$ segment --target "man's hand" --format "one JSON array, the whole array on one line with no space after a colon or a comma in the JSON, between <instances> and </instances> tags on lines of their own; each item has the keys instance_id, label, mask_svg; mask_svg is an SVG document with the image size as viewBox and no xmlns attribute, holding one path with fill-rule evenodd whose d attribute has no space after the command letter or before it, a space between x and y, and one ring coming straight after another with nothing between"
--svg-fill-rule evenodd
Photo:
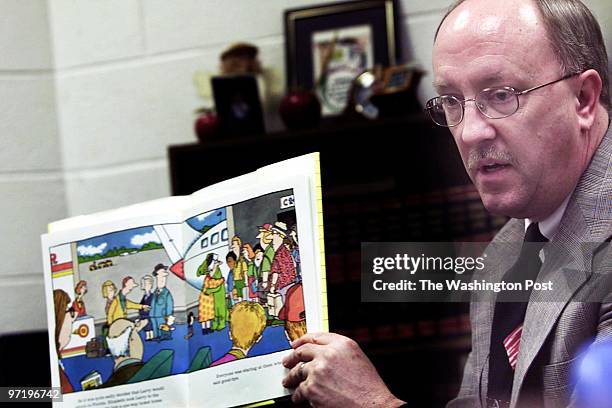
<instances>
[{"instance_id":1,"label":"man's hand","mask_svg":"<svg viewBox=\"0 0 612 408\"><path fill-rule=\"evenodd\" d=\"M360 406L375 407L398 407L404 403L393 396L378 374L375 368L360 348L356 342L346 337L332 333L309 333L291 343L294 350L283 359L283 365L291 370L283 381L283 386L287 388L296 388L291 398L295 404L306 400L314 407L356 407Z\"/></svg>"}]
</instances>

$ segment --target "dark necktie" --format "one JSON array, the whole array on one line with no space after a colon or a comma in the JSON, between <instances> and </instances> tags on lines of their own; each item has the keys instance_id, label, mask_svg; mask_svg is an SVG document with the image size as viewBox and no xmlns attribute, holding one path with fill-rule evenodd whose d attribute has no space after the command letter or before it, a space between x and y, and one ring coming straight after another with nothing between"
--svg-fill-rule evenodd
<instances>
[{"instance_id":1,"label":"dark necktie","mask_svg":"<svg viewBox=\"0 0 612 408\"><path fill-rule=\"evenodd\" d=\"M520 293L502 291L498 295L495 307L491 333L488 385L488 398L503 401L510 401L512 387L514 376L514 369L518 356L523 323L531 290L524 290ZM525 287L525 280L536 280L542 264L539 256L539 252L548 240L541 233L537 223L531 223L527 229L519 257L514 265L504 275L503 280L507 282L520 283Z\"/></svg>"}]
</instances>

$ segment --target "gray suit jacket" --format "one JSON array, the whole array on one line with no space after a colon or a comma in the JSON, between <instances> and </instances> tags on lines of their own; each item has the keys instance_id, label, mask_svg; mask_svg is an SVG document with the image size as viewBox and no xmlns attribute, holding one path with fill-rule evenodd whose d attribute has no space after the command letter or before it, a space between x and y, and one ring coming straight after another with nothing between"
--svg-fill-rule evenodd
<instances>
[{"instance_id":1,"label":"gray suit jacket","mask_svg":"<svg viewBox=\"0 0 612 408\"><path fill-rule=\"evenodd\" d=\"M607 131L586 172L582 176L571 198L555 235L544 249L544 261L537 281L553 281L556 289L552 292L540 291L532 292L525 317L510 407L563 407L572 406L573 385L570 378L569 370L581 347L593 341L612 340L612 300L605 297L612 297L612 249L604 242L612 238L612 130ZM490 339L495 297L491 294L473 298L470 309L472 328L472 347L464 371L464 376L458 397L448 404L447 408L470 407L486 407ZM497 235L489 247L494 251L494 244L503 243L503 254L489 254L488 259L496 259L496 264L486 268L487 281L499 280L518 258L524 234L524 220L513 219L508 222Z\"/></svg>"}]
</instances>

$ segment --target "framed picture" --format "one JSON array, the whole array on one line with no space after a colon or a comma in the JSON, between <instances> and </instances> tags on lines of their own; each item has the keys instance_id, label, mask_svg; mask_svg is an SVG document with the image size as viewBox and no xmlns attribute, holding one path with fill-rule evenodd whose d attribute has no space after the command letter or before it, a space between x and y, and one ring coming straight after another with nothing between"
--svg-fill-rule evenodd
<instances>
[{"instance_id":1,"label":"framed picture","mask_svg":"<svg viewBox=\"0 0 612 408\"><path fill-rule=\"evenodd\" d=\"M211 77L211 81L216 110L219 118L221 134L225 136L241 136L256 135L265 133L263 114L256 78L251 75L227 75Z\"/></svg>"},{"instance_id":2,"label":"framed picture","mask_svg":"<svg viewBox=\"0 0 612 408\"><path fill-rule=\"evenodd\" d=\"M316 6L308 8L294 9L285 11L285 26L287 70L287 89L303 88L315 91L321 102L323 116L331 116L339 114L345 109L353 79L367 69L371 69L376 65L388 66L397 64L399 45L397 39L397 32L395 0L363 0Z\"/></svg>"}]
</instances>

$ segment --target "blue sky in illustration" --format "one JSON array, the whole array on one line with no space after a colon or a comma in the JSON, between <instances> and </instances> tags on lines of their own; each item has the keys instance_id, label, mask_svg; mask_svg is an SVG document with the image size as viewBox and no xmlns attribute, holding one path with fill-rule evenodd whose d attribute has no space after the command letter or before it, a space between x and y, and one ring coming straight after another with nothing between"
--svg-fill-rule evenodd
<instances>
[{"instance_id":1,"label":"blue sky in illustration","mask_svg":"<svg viewBox=\"0 0 612 408\"><path fill-rule=\"evenodd\" d=\"M146 243L151 242L162 243L153 227L144 227L121 231L77 242L77 248L78 254L82 256L91 255L102 254L115 247L122 247L139 249Z\"/></svg>"},{"instance_id":2,"label":"blue sky in illustration","mask_svg":"<svg viewBox=\"0 0 612 408\"><path fill-rule=\"evenodd\" d=\"M226 219L227 216L225 207L223 207L191 218L187 220L187 223L193 228L199 231L206 226L213 226Z\"/></svg>"}]
</instances>

